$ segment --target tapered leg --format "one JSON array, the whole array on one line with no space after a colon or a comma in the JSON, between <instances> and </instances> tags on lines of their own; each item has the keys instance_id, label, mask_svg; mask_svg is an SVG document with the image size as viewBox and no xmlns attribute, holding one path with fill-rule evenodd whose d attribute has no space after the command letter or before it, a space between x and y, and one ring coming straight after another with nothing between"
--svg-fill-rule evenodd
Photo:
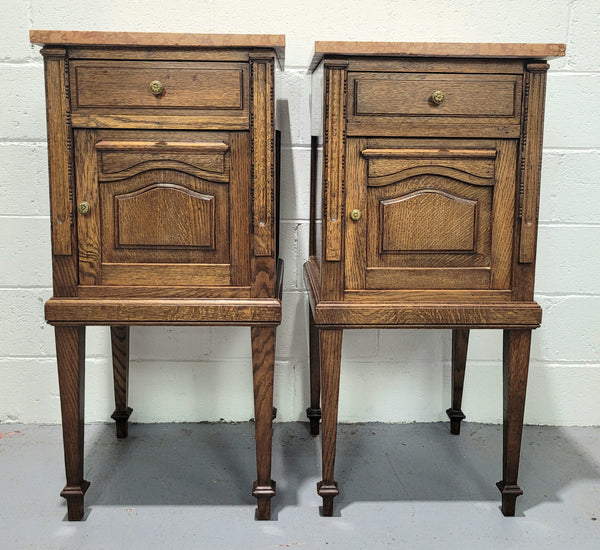
<instances>
[{"instance_id":1,"label":"tapered leg","mask_svg":"<svg viewBox=\"0 0 600 550\"><path fill-rule=\"evenodd\" d=\"M452 434L460 435L460 423L466 417L461 409L464 380L468 345L469 333L469 329L453 329L452 334L452 379L451 383L452 401L452 407L446 410L451 423L450 430Z\"/></svg>"},{"instance_id":2,"label":"tapered leg","mask_svg":"<svg viewBox=\"0 0 600 550\"><path fill-rule=\"evenodd\" d=\"M128 434L128 420L133 410L128 405L129 365L129 326L111 326L111 336L115 402L115 410L111 416L116 422L116 430L117 438L126 438Z\"/></svg>"},{"instance_id":3,"label":"tapered leg","mask_svg":"<svg viewBox=\"0 0 600 550\"><path fill-rule=\"evenodd\" d=\"M83 479L84 441L84 401L85 355L85 326L56 326L55 332L63 437L66 477L66 485L60 495L67 499L68 518L71 522L81 520L84 512L84 495L90 483Z\"/></svg>"},{"instance_id":4,"label":"tapered leg","mask_svg":"<svg viewBox=\"0 0 600 550\"><path fill-rule=\"evenodd\" d=\"M503 341L503 416L504 420L503 433L503 478L497 485L502 494L502 513L506 516L514 516L516 499L523 492L517 483L520 455L524 412L531 340L531 330L504 330Z\"/></svg>"},{"instance_id":5,"label":"tapered leg","mask_svg":"<svg viewBox=\"0 0 600 550\"><path fill-rule=\"evenodd\" d=\"M320 353L322 404L322 480L317 485L318 494L323 498L323 516L333 516L333 498L339 494L338 486L334 479L339 391L340 369L343 331L339 329L321 329L319 337L320 341Z\"/></svg>"},{"instance_id":6,"label":"tapered leg","mask_svg":"<svg viewBox=\"0 0 600 550\"><path fill-rule=\"evenodd\" d=\"M319 338L319 331L315 324L312 310L309 305L309 340L310 362L310 407L305 410L310 423L310 433L313 435L319 435L319 422L321 418L320 397L320 361Z\"/></svg>"},{"instance_id":7,"label":"tapered leg","mask_svg":"<svg viewBox=\"0 0 600 550\"><path fill-rule=\"evenodd\" d=\"M275 327L251 327L254 394L256 453L257 473L257 478L253 486L253 494L257 499L257 520L270 520L270 505L271 499L275 494L275 483L271 478L272 425L273 415L273 389L275 345Z\"/></svg>"}]
</instances>

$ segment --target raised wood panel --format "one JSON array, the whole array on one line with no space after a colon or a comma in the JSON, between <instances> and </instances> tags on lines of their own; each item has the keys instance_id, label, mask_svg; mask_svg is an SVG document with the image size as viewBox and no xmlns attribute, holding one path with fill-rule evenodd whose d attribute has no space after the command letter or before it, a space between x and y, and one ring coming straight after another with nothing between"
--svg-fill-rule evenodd
<instances>
[{"instance_id":1,"label":"raised wood panel","mask_svg":"<svg viewBox=\"0 0 600 550\"><path fill-rule=\"evenodd\" d=\"M215 196L196 192L174 184L155 184L132 192L114 195L114 206L117 234L116 244L118 248L202 248L215 250ZM157 215L139 215L143 213L153 213Z\"/></svg>"},{"instance_id":2,"label":"raised wood panel","mask_svg":"<svg viewBox=\"0 0 600 550\"><path fill-rule=\"evenodd\" d=\"M123 180L100 183L101 224L102 232L102 263L128 262L217 263L230 263L229 204L228 186L203 180L178 172L166 170L154 170Z\"/></svg>"},{"instance_id":3,"label":"raised wood panel","mask_svg":"<svg viewBox=\"0 0 600 550\"><path fill-rule=\"evenodd\" d=\"M72 64L73 108L74 112L91 109L129 110L152 109L167 110L162 114L167 114L170 109L179 110L240 111L247 110L247 98L244 93L247 85L247 64L227 64L191 62L127 61L75 60ZM155 96L149 89L150 83L157 80L164 85L164 92Z\"/></svg>"},{"instance_id":4,"label":"raised wood panel","mask_svg":"<svg viewBox=\"0 0 600 550\"><path fill-rule=\"evenodd\" d=\"M379 211L381 238L381 254L409 251L420 252L474 252L477 229L477 201L432 189L422 189L397 198L379 201ZM434 220L436 231L432 231L432 220Z\"/></svg>"},{"instance_id":5,"label":"raised wood panel","mask_svg":"<svg viewBox=\"0 0 600 550\"><path fill-rule=\"evenodd\" d=\"M472 185L434 174L418 176L385 186L368 188L368 197L366 205L365 222L367 234L367 267L422 267L438 268L461 267L489 267L492 235L492 207L494 187Z\"/></svg>"}]
</instances>

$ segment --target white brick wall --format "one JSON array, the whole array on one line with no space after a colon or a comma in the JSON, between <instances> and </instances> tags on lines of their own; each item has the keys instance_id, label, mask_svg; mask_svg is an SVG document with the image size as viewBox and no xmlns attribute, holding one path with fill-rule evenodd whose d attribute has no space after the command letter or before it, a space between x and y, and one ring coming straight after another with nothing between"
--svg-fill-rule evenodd
<instances>
[{"instance_id":1,"label":"white brick wall","mask_svg":"<svg viewBox=\"0 0 600 550\"><path fill-rule=\"evenodd\" d=\"M600 149L600 107L596 91L600 82L600 4L595 0L497 0L437 1L433 10L430 0L377 0L368 4L357 0L285 2L278 0L173 0L159 3L148 0L69 1L65 0L4 0L0 32L0 77L2 81L0 137L0 422L60 422L53 331L43 320L43 303L51 294L45 119L42 64L38 49L28 44L29 28L287 34L286 67L277 96L283 131L281 251L285 262L284 320L278 332L275 399L280 420L302 420L308 402L307 307L301 266L307 255L308 237L310 142L310 77L306 73L314 40L353 40L567 42L567 58L551 62L548 91L536 296L544 309L543 327L534 332L526 422L544 424L600 424ZM192 328L136 327L132 330L131 401L136 421L246 420L253 416L249 332L247 328ZM422 421L442 420L450 397L450 331L345 331L339 420ZM472 331L463 408L471 421L501 421L501 331ZM108 328L87 328L86 419L105 422L113 408Z\"/></svg>"}]
</instances>

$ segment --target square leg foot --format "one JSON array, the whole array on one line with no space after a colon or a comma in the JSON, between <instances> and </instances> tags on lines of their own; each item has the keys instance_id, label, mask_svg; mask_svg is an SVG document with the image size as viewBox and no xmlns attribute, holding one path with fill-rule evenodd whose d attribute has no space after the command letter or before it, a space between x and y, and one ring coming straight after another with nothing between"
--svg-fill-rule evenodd
<instances>
[{"instance_id":1,"label":"square leg foot","mask_svg":"<svg viewBox=\"0 0 600 550\"><path fill-rule=\"evenodd\" d=\"M517 485L506 485L504 481L500 481L496 484L502 494L502 505L501 509L504 516L513 517L515 514L516 501L517 497L523 494L522 489Z\"/></svg>"},{"instance_id":2,"label":"square leg foot","mask_svg":"<svg viewBox=\"0 0 600 550\"><path fill-rule=\"evenodd\" d=\"M68 517L68 521L79 521L82 519L84 512L84 496L90 484L88 481L83 480L80 486L72 487L74 486L67 486L61 491L60 496L64 497L67 501Z\"/></svg>"},{"instance_id":3,"label":"square leg foot","mask_svg":"<svg viewBox=\"0 0 600 550\"><path fill-rule=\"evenodd\" d=\"M310 407L306 409L306 414L309 420L310 424L310 431L311 435L315 436L319 435L319 422L321 418L321 408L314 408Z\"/></svg>"},{"instance_id":4,"label":"square leg foot","mask_svg":"<svg viewBox=\"0 0 600 550\"><path fill-rule=\"evenodd\" d=\"M255 498L257 498L257 511L256 518L259 520L270 520L270 509L271 499L276 493L276 483L271 479L271 485L259 486L257 481L254 481L252 493Z\"/></svg>"},{"instance_id":5,"label":"square leg foot","mask_svg":"<svg viewBox=\"0 0 600 550\"><path fill-rule=\"evenodd\" d=\"M461 421L465 419L466 417L462 411L463 410L450 408L445 411L450 420L450 430L451 434L458 435L460 434Z\"/></svg>"},{"instance_id":6,"label":"square leg foot","mask_svg":"<svg viewBox=\"0 0 600 550\"><path fill-rule=\"evenodd\" d=\"M133 411L133 409L129 407L125 410L115 410L111 416L116 422L116 432L117 438L126 438L128 435L128 420Z\"/></svg>"},{"instance_id":7,"label":"square leg foot","mask_svg":"<svg viewBox=\"0 0 600 550\"><path fill-rule=\"evenodd\" d=\"M333 482L333 484L322 481L317 484L317 491L320 497L321 496L323 500L322 515L326 517L330 517L333 516L333 501L334 497L338 495L339 491L337 482Z\"/></svg>"}]
</instances>

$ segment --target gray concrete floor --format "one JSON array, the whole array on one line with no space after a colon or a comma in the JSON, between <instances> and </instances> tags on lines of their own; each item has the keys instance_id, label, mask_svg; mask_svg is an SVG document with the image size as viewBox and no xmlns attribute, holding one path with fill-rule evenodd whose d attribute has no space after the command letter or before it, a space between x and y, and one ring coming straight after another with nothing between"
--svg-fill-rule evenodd
<instances>
[{"instance_id":1,"label":"gray concrete floor","mask_svg":"<svg viewBox=\"0 0 600 550\"><path fill-rule=\"evenodd\" d=\"M0 425L0 549L111 549L266 549L270 548L347 549L400 548L430 549L467 548L600 548L600 428L525 427L519 481L526 494L517 500L517 518L504 518L499 509L500 495L494 484L501 476L502 427L464 423L461 436L450 436L446 423L393 425L385 424L340 425L338 441L337 478L342 493L336 499L336 517L320 518L316 486L320 470L320 441L309 436L306 423L275 424L272 477L278 482L271 522L254 521L255 502L250 489L255 478L253 424L132 424L128 440L116 440L113 425L86 425L86 477L92 484L86 495L86 513L81 523L66 522L66 502L58 495L64 484L60 426Z\"/></svg>"}]
</instances>

